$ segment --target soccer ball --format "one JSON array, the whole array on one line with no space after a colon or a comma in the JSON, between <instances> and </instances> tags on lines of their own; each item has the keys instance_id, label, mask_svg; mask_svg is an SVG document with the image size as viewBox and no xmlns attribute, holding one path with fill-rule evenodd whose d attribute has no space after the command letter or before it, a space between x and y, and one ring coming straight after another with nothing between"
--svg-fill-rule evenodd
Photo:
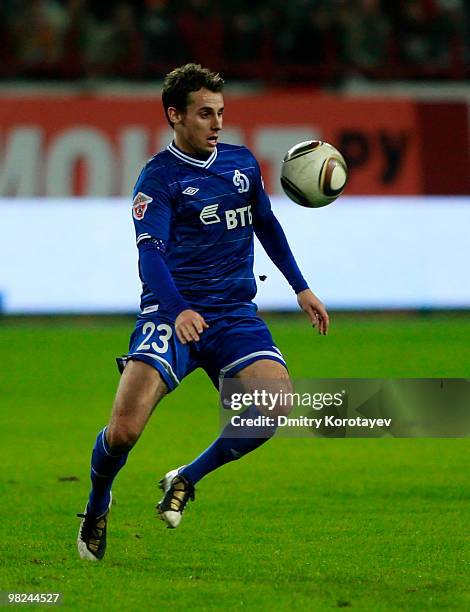
<instances>
[{"instance_id":1,"label":"soccer ball","mask_svg":"<svg viewBox=\"0 0 470 612\"><path fill-rule=\"evenodd\" d=\"M320 141L305 141L293 146L286 154L283 160L281 174L281 184L287 196L296 203L306 207L315 208L322 207L334 201L344 190L348 177L348 171L346 163L340 152L330 144Z\"/></svg>"}]
</instances>

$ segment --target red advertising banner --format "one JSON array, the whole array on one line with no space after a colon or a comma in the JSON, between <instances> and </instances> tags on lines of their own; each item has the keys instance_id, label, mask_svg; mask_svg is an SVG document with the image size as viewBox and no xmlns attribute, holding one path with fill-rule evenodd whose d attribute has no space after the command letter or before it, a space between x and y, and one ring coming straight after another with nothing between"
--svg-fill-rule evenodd
<instances>
[{"instance_id":1,"label":"red advertising banner","mask_svg":"<svg viewBox=\"0 0 470 612\"><path fill-rule=\"evenodd\" d=\"M347 190L348 195L408 195L428 193L460 194L469 192L469 138L467 104L423 104L407 100L398 101L336 97L302 91L281 90L255 95L225 95L226 108L224 134L227 142L240 142L248 145L260 161L268 191L273 194L280 192L279 177L281 160L288 148L303 140L322 139L330 142L340 149L349 163L351 175ZM24 197L84 195L98 197L129 194L141 168L147 159L171 140L171 132L164 118L159 97L45 95L19 98L8 97L0 98L0 196L20 196Z\"/></svg>"}]
</instances>

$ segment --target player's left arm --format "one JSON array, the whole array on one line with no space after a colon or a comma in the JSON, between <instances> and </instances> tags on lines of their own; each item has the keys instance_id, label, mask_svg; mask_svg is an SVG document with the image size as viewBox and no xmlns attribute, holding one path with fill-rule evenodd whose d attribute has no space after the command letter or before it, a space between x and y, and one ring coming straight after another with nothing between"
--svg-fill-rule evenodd
<instances>
[{"instance_id":1,"label":"player's left arm","mask_svg":"<svg viewBox=\"0 0 470 612\"><path fill-rule=\"evenodd\" d=\"M297 295L298 304L308 316L313 326L317 327L320 334L326 335L329 327L329 318L326 308L319 298L311 291L296 262L282 227L272 211L270 202L262 184L261 175L259 175L259 184L254 186L255 201L253 219L253 225L255 233L267 254L289 283Z\"/></svg>"},{"instance_id":2,"label":"player's left arm","mask_svg":"<svg viewBox=\"0 0 470 612\"><path fill-rule=\"evenodd\" d=\"M326 335L329 327L329 318L326 308L319 298L312 292L302 275L293 255L282 227L272 211L263 216L253 215L254 230L264 249L273 262L283 274L297 295L297 300L299 305L309 317L313 326L317 327L320 334Z\"/></svg>"}]
</instances>

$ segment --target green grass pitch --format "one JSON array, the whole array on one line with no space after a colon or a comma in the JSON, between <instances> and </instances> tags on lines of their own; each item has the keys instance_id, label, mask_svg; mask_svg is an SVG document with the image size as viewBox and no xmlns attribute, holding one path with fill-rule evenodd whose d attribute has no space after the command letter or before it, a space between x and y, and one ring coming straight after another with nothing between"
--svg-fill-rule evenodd
<instances>
[{"instance_id":1,"label":"green grass pitch","mask_svg":"<svg viewBox=\"0 0 470 612\"><path fill-rule=\"evenodd\" d=\"M115 502L110 519L108 550L104 563L92 564L78 560L75 542L79 518L87 496L89 454L98 429L106 423L118 378L113 359L126 350L132 319L94 319L0 320L1 536L0 590L12 592L61 592L66 610L326 610L345 606L357 610L470 610L470 526L469 441L465 439L276 439L252 454L217 471L198 484L196 503L189 505L180 529L169 530L155 517L154 506L159 497L155 482L168 470L190 460L218 435L217 396L204 374L196 372L159 406L114 487ZM320 338L302 317L268 317L269 323L295 377L470 377L470 315L386 316L344 315L334 315L330 335Z\"/></svg>"}]
</instances>

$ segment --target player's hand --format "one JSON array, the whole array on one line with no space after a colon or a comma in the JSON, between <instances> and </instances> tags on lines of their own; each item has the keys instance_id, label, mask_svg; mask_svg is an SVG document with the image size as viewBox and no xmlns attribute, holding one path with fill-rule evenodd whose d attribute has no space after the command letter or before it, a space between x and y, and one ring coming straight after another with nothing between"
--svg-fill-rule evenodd
<instances>
[{"instance_id":1,"label":"player's hand","mask_svg":"<svg viewBox=\"0 0 470 612\"><path fill-rule=\"evenodd\" d=\"M175 321L175 328L176 334L181 343L185 344L192 341L200 341L200 336L209 326L201 315L195 311L187 308L178 315Z\"/></svg>"},{"instance_id":2,"label":"player's hand","mask_svg":"<svg viewBox=\"0 0 470 612\"><path fill-rule=\"evenodd\" d=\"M325 335L328 333L329 323L329 317L325 307L316 295L309 289L305 289L297 294L298 303L304 312L308 315L313 326L318 328L319 334Z\"/></svg>"}]
</instances>

